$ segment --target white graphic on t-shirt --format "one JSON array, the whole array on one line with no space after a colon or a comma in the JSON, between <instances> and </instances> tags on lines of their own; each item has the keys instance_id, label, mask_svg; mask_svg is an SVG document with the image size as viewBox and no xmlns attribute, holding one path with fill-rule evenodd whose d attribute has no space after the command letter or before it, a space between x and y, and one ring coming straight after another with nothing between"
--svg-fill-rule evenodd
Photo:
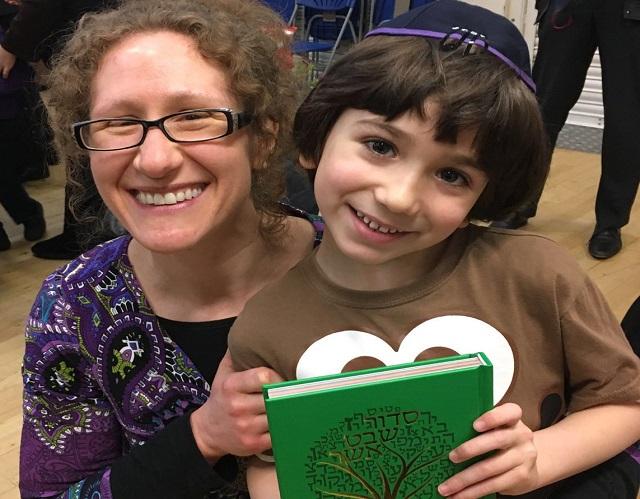
<instances>
[{"instance_id":1,"label":"white graphic on t-shirt","mask_svg":"<svg viewBox=\"0 0 640 499\"><path fill-rule=\"evenodd\" d=\"M360 331L348 330L332 333L318 340L308 347L298 361L296 375L298 379L338 373L352 360L363 356L375 358L387 365L392 365L414 361L419 354L430 348L443 347L461 354L484 352L493 365L494 389L494 404L501 400L512 382L515 362L513 352L506 338L495 328L481 320L465 316L454 315L438 317L428 320L417 326L407 334L396 351L384 340L370 333Z\"/></svg>"}]
</instances>

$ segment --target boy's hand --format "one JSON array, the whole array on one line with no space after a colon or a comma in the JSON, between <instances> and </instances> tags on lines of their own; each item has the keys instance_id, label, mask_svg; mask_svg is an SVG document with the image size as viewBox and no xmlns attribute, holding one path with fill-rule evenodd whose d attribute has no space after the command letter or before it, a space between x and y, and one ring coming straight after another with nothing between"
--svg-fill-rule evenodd
<instances>
[{"instance_id":1,"label":"boy's hand","mask_svg":"<svg viewBox=\"0 0 640 499\"><path fill-rule=\"evenodd\" d=\"M256 454L271 448L271 443L262 391L263 384L281 381L282 379L275 371L262 367L240 372L234 371L228 351L220 364L212 385L210 397L201 407L192 413L190 421L196 445L207 460L213 463L226 454L245 456Z\"/></svg>"},{"instance_id":2,"label":"boy's hand","mask_svg":"<svg viewBox=\"0 0 640 499\"><path fill-rule=\"evenodd\" d=\"M537 463L537 450L533 442L533 432L521 421L522 411L518 404L506 403L485 413L474 422L474 429L481 434L452 450L449 457L452 462L457 463L491 452L488 456L453 476L441 484L438 489L441 495L454 499L466 499L477 498L497 492L508 495L520 494L535 489L538 481Z\"/></svg>"}]
</instances>

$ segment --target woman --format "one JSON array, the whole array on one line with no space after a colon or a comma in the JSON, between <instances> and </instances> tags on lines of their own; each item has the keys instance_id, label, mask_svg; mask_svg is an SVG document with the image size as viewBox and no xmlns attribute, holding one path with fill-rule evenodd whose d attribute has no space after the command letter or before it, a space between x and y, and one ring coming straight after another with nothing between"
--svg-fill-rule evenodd
<instances>
[{"instance_id":1,"label":"woman","mask_svg":"<svg viewBox=\"0 0 640 499\"><path fill-rule=\"evenodd\" d=\"M24 423L21 447L20 489L23 497L233 497L245 497L234 481L238 475L235 457L260 452L270 447L260 385L279 379L267 368L234 374L225 355L227 331L247 300L262 287L281 276L311 250L321 230L300 213L284 214L277 201L283 176L278 168L287 145L295 93L286 59L286 39L278 16L257 2L230 0L130 0L116 10L85 17L58 60L50 80L52 117L62 156L83 197L98 194L129 234L99 246L46 278L27 323L24 365ZM89 156L92 181L82 167L84 154ZM72 124L77 145L68 133Z\"/></svg>"}]
</instances>

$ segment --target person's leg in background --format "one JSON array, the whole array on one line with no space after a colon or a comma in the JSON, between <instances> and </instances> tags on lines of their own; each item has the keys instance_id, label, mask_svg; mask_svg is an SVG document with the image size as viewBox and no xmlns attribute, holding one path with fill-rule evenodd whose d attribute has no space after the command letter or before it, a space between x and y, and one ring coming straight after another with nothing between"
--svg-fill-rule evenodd
<instances>
[{"instance_id":1,"label":"person's leg in background","mask_svg":"<svg viewBox=\"0 0 640 499\"><path fill-rule=\"evenodd\" d=\"M74 203L74 211L71 210L71 187L67 181L65 185L64 208L64 223L62 233L49 239L37 243L30 248L37 258L60 260L69 260L75 258L89 249L116 236L113 232L102 226L104 205L99 195L85 196L80 203ZM88 163L83 170L87 176L91 175ZM92 185L91 181L87 181L86 185Z\"/></svg>"},{"instance_id":2,"label":"person's leg in background","mask_svg":"<svg viewBox=\"0 0 640 499\"><path fill-rule=\"evenodd\" d=\"M24 226L24 236L26 240L33 241L40 239L44 235L46 228L42 205L28 194L22 185L20 175L24 157L25 146L23 133L24 129L22 122L24 118L22 111L21 103L18 103L15 115L10 118L5 116L4 119L0 119L0 202L14 222ZM0 250L7 250L10 246L10 242L6 233L0 223Z\"/></svg>"},{"instance_id":3,"label":"person's leg in background","mask_svg":"<svg viewBox=\"0 0 640 499\"><path fill-rule=\"evenodd\" d=\"M640 177L640 123L637 110L640 110L640 17L640 0L598 0L595 15L602 69L604 113L605 119L602 153L602 170L595 204L596 226L589 244L590 254L596 258L608 258L619 252L622 246L620 229L627 224L636 194ZM635 11L625 15L625 11L635 7Z\"/></svg>"},{"instance_id":4,"label":"person's leg in background","mask_svg":"<svg viewBox=\"0 0 640 499\"><path fill-rule=\"evenodd\" d=\"M533 67L533 77L537 87L537 95L550 144L550 155L555 145L560 131L564 125L569 113L581 94L589 66L593 57L597 43L592 7L592 0L551 0L539 21L539 37L538 50ZM493 222L491 226L514 229L526 224L529 218L536 215L539 196L503 220Z\"/></svg>"},{"instance_id":5,"label":"person's leg in background","mask_svg":"<svg viewBox=\"0 0 640 499\"><path fill-rule=\"evenodd\" d=\"M25 100L25 112L27 113L28 131L31 136L32 150L31 154L32 158L24 167L21 176L22 181L28 181L44 179L49 177L49 166L54 166L57 162L57 157L53 143L53 133L48 123L48 115L40 94L40 86L36 80L26 83L24 90Z\"/></svg>"}]
</instances>

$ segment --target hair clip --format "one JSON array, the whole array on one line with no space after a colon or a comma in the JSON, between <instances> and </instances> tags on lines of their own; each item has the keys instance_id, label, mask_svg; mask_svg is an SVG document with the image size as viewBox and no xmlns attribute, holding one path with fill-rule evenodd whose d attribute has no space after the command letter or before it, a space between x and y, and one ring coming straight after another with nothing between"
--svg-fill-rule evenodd
<instances>
[{"instance_id":1,"label":"hair clip","mask_svg":"<svg viewBox=\"0 0 640 499\"><path fill-rule=\"evenodd\" d=\"M444 38L441 39L440 48L445 51L452 51L457 49L463 42L466 46L462 56L475 53L479 50L486 51L489 46L485 35L465 28L453 27L450 32L446 34Z\"/></svg>"}]
</instances>

